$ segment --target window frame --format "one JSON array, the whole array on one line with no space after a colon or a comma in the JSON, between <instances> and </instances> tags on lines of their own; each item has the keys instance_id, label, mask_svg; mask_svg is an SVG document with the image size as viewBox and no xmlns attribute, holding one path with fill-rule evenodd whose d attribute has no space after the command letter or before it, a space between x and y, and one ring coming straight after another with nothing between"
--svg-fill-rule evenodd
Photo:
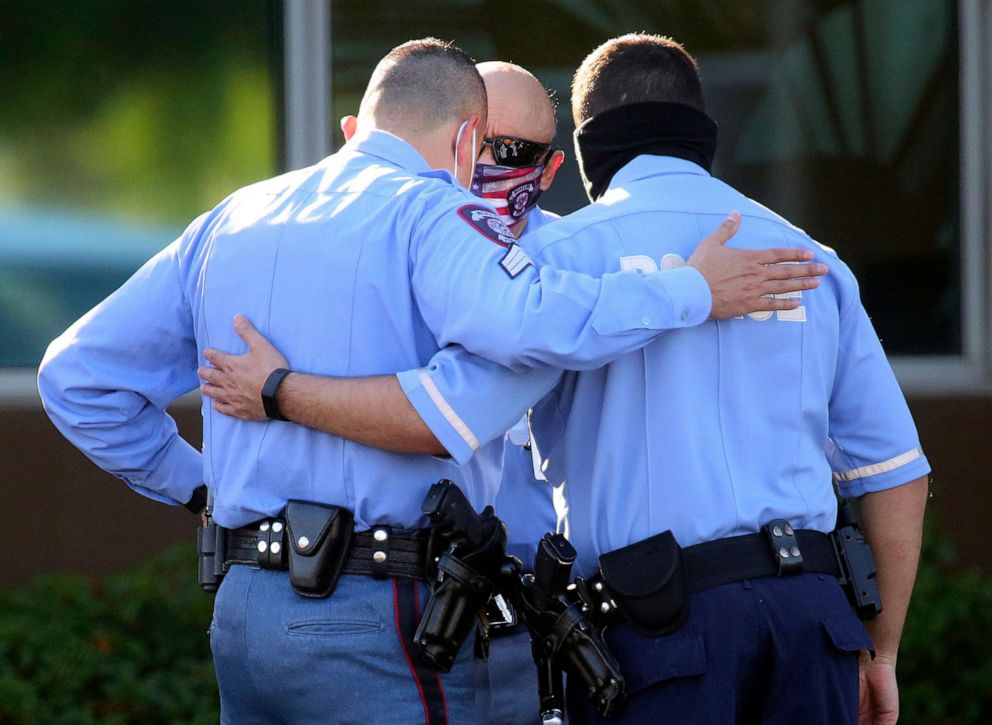
<instances>
[{"instance_id":1,"label":"window frame","mask_svg":"<svg viewBox=\"0 0 992 725\"><path fill-rule=\"evenodd\" d=\"M992 127L992 0L959 0L960 128L960 175L961 253L960 257L962 354L930 356L890 355L890 361L904 392L909 395L968 394L990 394L992 390L992 281L989 274L992 257L992 227L990 223L989 207L992 200L992 149L987 142Z\"/></svg>"}]
</instances>

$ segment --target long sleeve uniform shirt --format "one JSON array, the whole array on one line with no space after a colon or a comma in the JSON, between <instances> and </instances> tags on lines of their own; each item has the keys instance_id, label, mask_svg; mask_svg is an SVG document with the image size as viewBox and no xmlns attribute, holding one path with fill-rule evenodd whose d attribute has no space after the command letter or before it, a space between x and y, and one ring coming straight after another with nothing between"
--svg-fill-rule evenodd
<instances>
[{"instance_id":1,"label":"long sleeve uniform shirt","mask_svg":"<svg viewBox=\"0 0 992 725\"><path fill-rule=\"evenodd\" d=\"M338 153L311 167L243 188L194 221L181 237L150 260L125 284L51 343L40 369L39 387L47 411L58 428L91 459L144 495L167 503L186 502L202 480L212 489L217 523L233 528L279 512L290 498L342 505L354 511L359 529L378 523L410 527L425 523L419 508L428 486L441 477L457 478L476 507L493 502L496 475L479 462L461 469L441 458L383 452L285 422L245 422L220 415L203 401L203 455L181 439L165 409L171 401L198 386L196 371L206 346L237 353L246 348L232 328L232 315L243 312L281 350L295 370L337 376L377 375L424 365L442 346L457 343L504 366L595 366L644 344L665 329L700 323L709 313L710 295L703 278L692 269L654 275L614 274L599 279L532 265L490 208L453 183L450 173L431 170L411 144L378 130L359 134Z\"/></svg>"}]
</instances>

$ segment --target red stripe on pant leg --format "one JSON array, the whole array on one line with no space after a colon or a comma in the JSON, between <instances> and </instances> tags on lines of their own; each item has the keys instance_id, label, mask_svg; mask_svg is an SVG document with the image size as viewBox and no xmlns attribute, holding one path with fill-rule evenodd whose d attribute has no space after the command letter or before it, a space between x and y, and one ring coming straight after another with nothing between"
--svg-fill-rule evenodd
<instances>
[{"instance_id":1,"label":"red stripe on pant leg","mask_svg":"<svg viewBox=\"0 0 992 725\"><path fill-rule=\"evenodd\" d=\"M394 602L394 619L396 631L403 653L418 691L424 711L425 721L428 725L431 725L429 709L420 679L418 675L407 648L406 642L400 620L400 611L398 591L398 582L396 578L393 578Z\"/></svg>"},{"instance_id":2,"label":"red stripe on pant leg","mask_svg":"<svg viewBox=\"0 0 992 725\"><path fill-rule=\"evenodd\" d=\"M444 689L437 672L433 667L431 671L437 684L438 689L444 714L444 722L449 723L449 717ZM417 581L411 580L413 590L414 608L417 622L419 623L421 616L419 597L419 589Z\"/></svg>"}]
</instances>

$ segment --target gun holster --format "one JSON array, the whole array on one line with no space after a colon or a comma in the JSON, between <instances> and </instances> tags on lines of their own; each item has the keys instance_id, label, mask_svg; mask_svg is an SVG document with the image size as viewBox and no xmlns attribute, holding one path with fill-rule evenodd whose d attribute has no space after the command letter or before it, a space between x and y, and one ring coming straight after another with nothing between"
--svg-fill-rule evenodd
<instances>
[{"instance_id":1,"label":"gun holster","mask_svg":"<svg viewBox=\"0 0 992 725\"><path fill-rule=\"evenodd\" d=\"M331 594L349 557L354 533L354 518L351 512L341 507L294 500L289 500L285 510L286 529L289 547L289 578L293 590L302 597L323 598Z\"/></svg>"},{"instance_id":2,"label":"gun holster","mask_svg":"<svg viewBox=\"0 0 992 725\"><path fill-rule=\"evenodd\" d=\"M628 623L641 634L657 636L669 633L683 625L689 615L689 593L682 550L670 530L600 556L599 561L601 576Z\"/></svg>"},{"instance_id":3,"label":"gun holster","mask_svg":"<svg viewBox=\"0 0 992 725\"><path fill-rule=\"evenodd\" d=\"M882 610L882 603L876 579L876 567L871 549L860 529L855 525L848 525L837 529L830 536L835 549L841 574L840 582L856 615L864 621L874 619Z\"/></svg>"},{"instance_id":4,"label":"gun holster","mask_svg":"<svg viewBox=\"0 0 992 725\"><path fill-rule=\"evenodd\" d=\"M225 574L224 564L226 556L226 530L214 523L208 514L206 525L197 529L198 581L202 589L209 593L216 592Z\"/></svg>"}]
</instances>

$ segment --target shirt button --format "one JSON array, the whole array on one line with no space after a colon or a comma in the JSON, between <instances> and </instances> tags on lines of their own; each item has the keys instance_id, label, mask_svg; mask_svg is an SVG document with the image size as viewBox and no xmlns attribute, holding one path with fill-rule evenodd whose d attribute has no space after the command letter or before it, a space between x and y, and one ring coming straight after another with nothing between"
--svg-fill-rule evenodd
<instances>
[{"instance_id":1,"label":"shirt button","mask_svg":"<svg viewBox=\"0 0 992 725\"><path fill-rule=\"evenodd\" d=\"M687 320L688 316L688 312L684 310L681 313L680 317L682 321L683 321Z\"/></svg>"},{"instance_id":2,"label":"shirt button","mask_svg":"<svg viewBox=\"0 0 992 725\"><path fill-rule=\"evenodd\" d=\"M650 319L648 316L644 316L641 318L641 322L643 326L648 326L650 323Z\"/></svg>"}]
</instances>

